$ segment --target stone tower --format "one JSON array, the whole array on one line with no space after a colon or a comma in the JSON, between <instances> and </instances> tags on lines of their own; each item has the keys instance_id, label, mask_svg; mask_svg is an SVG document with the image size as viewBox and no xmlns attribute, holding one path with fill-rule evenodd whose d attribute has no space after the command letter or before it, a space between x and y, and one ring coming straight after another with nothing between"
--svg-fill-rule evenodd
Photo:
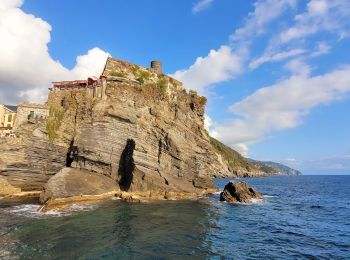
<instances>
[{"instance_id":1,"label":"stone tower","mask_svg":"<svg viewBox=\"0 0 350 260\"><path fill-rule=\"evenodd\" d=\"M162 74L162 65L160 61L159 61L153 60L155 61L151 61L151 70L159 75Z\"/></svg>"}]
</instances>

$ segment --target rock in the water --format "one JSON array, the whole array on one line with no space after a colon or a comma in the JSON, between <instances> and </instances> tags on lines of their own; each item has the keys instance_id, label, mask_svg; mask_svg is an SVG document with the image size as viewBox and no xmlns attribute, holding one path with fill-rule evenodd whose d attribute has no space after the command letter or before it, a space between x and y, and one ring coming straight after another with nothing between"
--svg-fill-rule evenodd
<instances>
[{"instance_id":1,"label":"rock in the water","mask_svg":"<svg viewBox=\"0 0 350 260\"><path fill-rule=\"evenodd\" d=\"M13 186L9 183L5 177L1 176L0 177L0 196L12 195L13 194L21 192L21 189Z\"/></svg>"},{"instance_id":2,"label":"rock in the water","mask_svg":"<svg viewBox=\"0 0 350 260\"><path fill-rule=\"evenodd\" d=\"M251 201L253 199L261 199L263 198L262 194L261 194L252 188L251 188L244 182L229 182L225 187L223 192L221 192L220 197L220 201L226 201L234 204L239 203L247 203Z\"/></svg>"},{"instance_id":3,"label":"rock in the water","mask_svg":"<svg viewBox=\"0 0 350 260\"><path fill-rule=\"evenodd\" d=\"M105 176L101 174L90 172L85 170L81 170L72 168L64 168L59 172L51 178L45 186L43 191L40 196L40 202L45 203L50 200L57 200L64 199L73 198L72 201L74 201L74 197L85 196L96 196L110 193L119 190L119 186L112 179Z\"/></svg>"}]
</instances>

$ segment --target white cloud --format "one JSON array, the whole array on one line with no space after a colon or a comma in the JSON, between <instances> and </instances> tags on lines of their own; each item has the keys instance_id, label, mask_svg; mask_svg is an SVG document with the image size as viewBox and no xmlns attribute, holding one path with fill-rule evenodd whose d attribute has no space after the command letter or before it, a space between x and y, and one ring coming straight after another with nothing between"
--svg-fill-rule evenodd
<instances>
[{"instance_id":1,"label":"white cloud","mask_svg":"<svg viewBox=\"0 0 350 260\"><path fill-rule=\"evenodd\" d=\"M306 75L294 75L287 79L270 86L259 89L251 95L239 102L232 105L229 110L239 117L231 121L219 125L215 125L213 129L217 134L218 139L232 146L243 143L248 144L258 141L262 139L271 132L295 127L302 123L303 117L309 113L311 109L317 106L341 99L345 93L350 92L350 65L323 75L311 77Z\"/></svg>"},{"instance_id":2,"label":"white cloud","mask_svg":"<svg viewBox=\"0 0 350 260\"><path fill-rule=\"evenodd\" d=\"M278 17L289 8L295 6L296 0L259 0L254 5L254 11L250 13L244 25L233 33L230 37L232 43L238 43L238 47L234 49L230 46L226 45L221 46L218 50L211 50L206 57L198 57L193 65L186 69L176 71L173 76L179 80L184 82L186 87L188 88L197 90L203 94L205 94L208 87L214 84L233 79L238 75L242 73L244 69L244 63L247 58L249 50L249 39L262 33L267 24ZM210 5L212 1L200 1L193 7Z\"/></svg>"},{"instance_id":3,"label":"white cloud","mask_svg":"<svg viewBox=\"0 0 350 260\"><path fill-rule=\"evenodd\" d=\"M52 81L79 79L98 72L98 68L102 68L108 54L97 48L92 49L85 55L78 57L76 66L71 70L64 67L60 62L53 60L48 51L48 44L51 39L50 32L52 28L47 22L30 14L23 12L20 8L24 1L2 0L0 4L0 55L1 59L0 66L0 103L7 103L14 104L21 100L41 102L45 100L47 95L47 89Z\"/></svg>"},{"instance_id":4,"label":"white cloud","mask_svg":"<svg viewBox=\"0 0 350 260\"><path fill-rule=\"evenodd\" d=\"M331 155L333 156L328 156L312 159L300 160L291 158L283 160L282 163L289 165L292 167L297 167L303 171L317 173L324 173L324 171L328 172L332 171L337 172L341 171L341 172L350 170L350 157L347 155Z\"/></svg>"},{"instance_id":5,"label":"white cloud","mask_svg":"<svg viewBox=\"0 0 350 260\"><path fill-rule=\"evenodd\" d=\"M284 65L284 68L288 70L294 75L304 76L308 76L311 72L311 68L305 61L300 58L295 58Z\"/></svg>"},{"instance_id":6,"label":"white cloud","mask_svg":"<svg viewBox=\"0 0 350 260\"><path fill-rule=\"evenodd\" d=\"M200 0L195 4L193 5L192 9L192 13L196 14L202 11L203 11L211 6L214 0Z\"/></svg>"},{"instance_id":7,"label":"white cloud","mask_svg":"<svg viewBox=\"0 0 350 260\"><path fill-rule=\"evenodd\" d=\"M206 114L204 116L204 126L207 131L210 131L211 127L212 127L213 123L212 119Z\"/></svg>"},{"instance_id":8,"label":"white cloud","mask_svg":"<svg viewBox=\"0 0 350 260\"><path fill-rule=\"evenodd\" d=\"M277 18L284 12L289 8L293 8L296 4L296 0L260 0L254 3L255 8L253 12L249 13L245 23L242 27L236 30L229 38L233 41L239 41L256 36L262 34L265 30L265 26L269 23Z\"/></svg>"},{"instance_id":9,"label":"white cloud","mask_svg":"<svg viewBox=\"0 0 350 260\"><path fill-rule=\"evenodd\" d=\"M202 93L205 92L206 88L211 85L220 82L232 79L237 75L241 73L242 69L242 62L241 57L233 52L229 46L224 45L217 50L211 50L206 57L198 57L193 65L191 65L188 69L176 71L172 76L177 79L183 82L187 88L196 90Z\"/></svg>"},{"instance_id":10,"label":"white cloud","mask_svg":"<svg viewBox=\"0 0 350 260\"><path fill-rule=\"evenodd\" d=\"M331 48L331 47L328 43L324 42L319 42L317 45L317 46L316 50L311 53L310 56L311 57L317 57L321 55L329 53L329 52Z\"/></svg>"},{"instance_id":11,"label":"white cloud","mask_svg":"<svg viewBox=\"0 0 350 260\"><path fill-rule=\"evenodd\" d=\"M249 66L251 69L255 69L257 68L264 63L271 62L276 62L284 60L291 57L297 56L306 52L306 50L304 49L298 48L300 49L294 49L286 51L284 51L274 54L265 54L258 58L252 61L249 65Z\"/></svg>"},{"instance_id":12,"label":"white cloud","mask_svg":"<svg viewBox=\"0 0 350 260\"><path fill-rule=\"evenodd\" d=\"M281 43L287 43L293 40L301 39L307 36L315 34L321 31L327 31L331 33L335 33L339 35L339 37L344 37L349 34L350 26L348 19L350 12L350 2L347 0L311 0L307 6L307 10L303 13L295 16L295 24L291 27L282 32L279 37Z\"/></svg>"},{"instance_id":13,"label":"white cloud","mask_svg":"<svg viewBox=\"0 0 350 260\"><path fill-rule=\"evenodd\" d=\"M293 163L298 163L299 161L297 159L293 158L289 158L285 159L286 162Z\"/></svg>"}]
</instances>

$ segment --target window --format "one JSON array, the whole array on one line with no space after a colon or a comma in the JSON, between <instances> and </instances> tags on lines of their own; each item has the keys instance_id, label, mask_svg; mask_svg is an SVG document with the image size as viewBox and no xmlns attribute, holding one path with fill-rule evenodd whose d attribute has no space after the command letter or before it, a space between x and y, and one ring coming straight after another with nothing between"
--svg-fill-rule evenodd
<instances>
[{"instance_id":1,"label":"window","mask_svg":"<svg viewBox=\"0 0 350 260\"><path fill-rule=\"evenodd\" d=\"M34 118L34 111L30 111L29 116L28 114L28 119L30 119Z\"/></svg>"},{"instance_id":2,"label":"window","mask_svg":"<svg viewBox=\"0 0 350 260\"><path fill-rule=\"evenodd\" d=\"M10 128L11 128L11 124L7 124L7 127Z\"/></svg>"},{"instance_id":3,"label":"window","mask_svg":"<svg viewBox=\"0 0 350 260\"><path fill-rule=\"evenodd\" d=\"M8 115L7 121L10 122L12 121L12 114Z\"/></svg>"}]
</instances>

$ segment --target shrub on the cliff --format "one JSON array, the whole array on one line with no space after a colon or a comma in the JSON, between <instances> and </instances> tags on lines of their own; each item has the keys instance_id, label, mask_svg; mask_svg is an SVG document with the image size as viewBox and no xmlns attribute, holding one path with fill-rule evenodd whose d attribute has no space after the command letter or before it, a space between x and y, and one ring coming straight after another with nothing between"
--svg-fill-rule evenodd
<instances>
[{"instance_id":1,"label":"shrub on the cliff","mask_svg":"<svg viewBox=\"0 0 350 260\"><path fill-rule=\"evenodd\" d=\"M49 109L49 115L47 118L46 124L46 128L50 142L51 142L55 139L57 135L57 131L61 125L64 114L64 109L62 106L56 105L51 105Z\"/></svg>"},{"instance_id":2,"label":"shrub on the cliff","mask_svg":"<svg viewBox=\"0 0 350 260\"><path fill-rule=\"evenodd\" d=\"M112 71L110 74L110 76L117 77L126 77L127 76L126 73L119 71Z\"/></svg>"},{"instance_id":3,"label":"shrub on the cliff","mask_svg":"<svg viewBox=\"0 0 350 260\"><path fill-rule=\"evenodd\" d=\"M158 86L160 90L161 94L165 96L167 91L168 85L168 83L166 79L160 79L158 83Z\"/></svg>"}]
</instances>

